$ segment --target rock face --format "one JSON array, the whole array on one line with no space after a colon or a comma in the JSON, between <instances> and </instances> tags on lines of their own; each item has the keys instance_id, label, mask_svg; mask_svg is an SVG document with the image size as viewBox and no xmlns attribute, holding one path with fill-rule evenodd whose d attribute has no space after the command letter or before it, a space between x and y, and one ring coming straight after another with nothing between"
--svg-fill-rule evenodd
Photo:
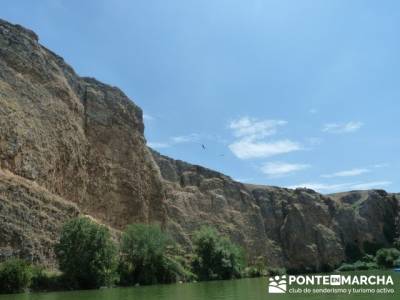
<instances>
[{"instance_id":1,"label":"rock face","mask_svg":"<svg viewBox=\"0 0 400 300\"><path fill-rule=\"evenodd\" d=\"M224 175L202 167L171 159L152 151L165 182L166 203L169 218L168 227L181 243L190 245L190 233L202 224L213 225L246 248L250 261L259 256L265 256L270 266L284 266L294 272L330 270L346 260L358 259L363 253L372 253L381 247L388 246L393 242L395 231L395 219L399 212L399 201L395 196L379 190L371 191L358 191L324 196L308 189L299 189L293 190L275 187L249 185L236 182Z\"/></svg>"},{"instance_id":2,"label":"rock face","mask_svg":"<svg viewBox=\"0 0 400 300\"><path fill-rule=\"evenodd\" d=\"M9 255L19 255L33 260L51 264L55 261L52 249L62 222L79 214L86 214L118 231L133 222L158 222L184 246L191 248L191 234L203 224L213 225L246 248L250 261L260 256L266 257L270 266L284 266L295 271L322 270L332 268L344 260L356 258L365 252L372 252L378 247L391 245L395 231L395 219L399 211L399 198L383 191L353 192L324 196L307 189L292 190L274 187L245 185L217 172L160 155L146 147L141 110L118 89L89 78L81 78L58 56L39 44L37 35L30 30L0 20L0 260Z\"/></svg>"},{"instance_id":3,"label":"rock face","mask_svg":"<svg viewBox=\"0 0 400 300\"><path fill-rule=\"evenodd\" d=\"M53 244L56 239L61 226L66 220L79 214L79 210L76 205L50 193L50 192L29 180L15 175L8 171L0 171L0 261L12 256L21 256L33 261L40 261L46 263L54 261Z\"/></svg>"},{"instance_id":4,"label":"rock face","mask_svg":"<svg viewBox=\"0 0 400 300\"><path fill-rule=\"evenodd\" d=\"M118 89L101 83L93 79L79 77L62 59L39 44L36 35L29 30L1 21L0 26L0 167L35 182L67 200L78 204L84 213L88 213L114 227L121 228L129 223L139 221L164 221L162 187L152 158L145 144L143 133L142 111Z\"/></svg>"}]
</instances>

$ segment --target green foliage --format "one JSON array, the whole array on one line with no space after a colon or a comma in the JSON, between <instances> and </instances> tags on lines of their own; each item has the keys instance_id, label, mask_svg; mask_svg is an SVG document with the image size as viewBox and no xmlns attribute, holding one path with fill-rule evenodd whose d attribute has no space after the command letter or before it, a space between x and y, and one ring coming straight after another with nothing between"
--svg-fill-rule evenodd
<instances>
[{"instance_id":1,"label":"green foliage","mask_svg":"<svg viewBox=\"0 0 400 300\"><path fill-rule=\"evenodd\" d=\"M248 278L254 278L263 276L263 275L257 267L253 266L248 266L247 268L246 266L242 272L241 277Z\"/></svg>"},{"instance_id":2,"label":"green foliage","mask_svg":"<svg viewBox=\"0 0 400 300\"><path fill-rule=\"evenodd\" d=\"M281 276L287 273L286 269L284 268L268 268L267 271L268 276Z\"/></svg>"},{"instance_id":3,"label":"green foliage","mask_svg":"<svg viewBox=\"0 0 400 300\"><path fill-rule=\"evenodd\" d=\"M350 264L343 264L336 270L342 272L348 271L365 270L369 270L378 269L378 265L374 262L369 262L359 261L354 262L356 263Z\"/></svg>"},{"instance_id":4,"label":"green foliage","mask_svg":"<svg viewBox=\"0 0 400 300\"><path fill-rule=\"evenodd\" d=\"M21 292L28 288L30 284L32 275L30 266L25 261L18 259L10 259L0 265L0 293L14 293Z\"/></svg>"},{"instance_id":5,"label":"green foliage","mask_svg":"<svg viewBox=\"0 0 400 300\"><path fill-rule=\"evenodd\" d=\"M252 261L251 265L246 267L243 271L242 273L242 277L253 278L257 277L266 276L268 273L266 266L267 265L266 258L263 256L259 256L253 261Z\"/></svg>"},{"instance_id":6,"label":"green foliage","mask_svg":"<svg viewBox=\"0 0 400 300\"><path fill-rule=\"evenodd\" d=\"M59 244L56 247L56 252L60 268L68 285L73 288L97 288L112 285L116 278L116 269L117 263L116 256L117 252L109 231L105 226L99 225L87 218L81 217L70 220L63 226Z\"/></svg>"},{"instance_id":7,"label":"green foliage","mask_svg":"<svg viewBox=\"0 0 400 300\"><path fill-rule=\"evenodd\" d=\"M38 266L34 266L32 269L32 278L30 288L34 291L48 291L61 290L65 288L63 283L64 279L61 273L53 272L45 270L43 267Z\"/></svg>"},{"instance_id":8,"label":"green foliage","mask_svg":"<svg viewBox=\"0 0 400 300\"><path fill-rule=\"evenodd\" d=\"M244 262L242 250L228 239L219 235L216 230L210 227L203 227L194 234L194 245L195 255L192 263L193 271L197 275L199 280L211 280L236 278L240 277Z\"/></svg>"},{"instance_id":9,"label":"green foliage","mask_svg":"<svg viewBox=\"0 0 400 300\"><path fill-rule=\"evenodd\" d=\"M395 266L395 262L400 258L400 251L394 248L385 248L377 251L376 257L376 261L379 266L387 268L391 268Z\"/></svg>"},{"instance_id":10,"label":"green foliage","mask_svg":"<svg viewBox=\"0 0 400 300\"><path fill-rule=\"evenodd\" d=\"M354 265L353 264L343 263L337 270L337 271L342 272L354 271L355 269Z\"/></svg>"},{"instance_id":11,"label":"green foliage","mask_svg":"<svg viewBox=\"0 0 400 300\"><path fill-rule=\"evenodd\" d=\"M362 257L362 259L355 262L351 264L347 263L342 264L337 270L338 271L343 272L347 271L364 270L370 270L377 269L379 268L377 264L376 263L375 257L369 254L367 254Z\"/></svg>"},{"instance_id":12,"label":"green foliage","mask_svg":"<svg viewBox=\"0 0 400 300\"><path fill-rule=\"evenodd\" d=\"M373 255L367 254L366 255L365 254L361 260L362 261L368 263L374 263L375 261L375 257Z\"/></svg>"},{"instance_id":13,"label":"green foliage","mask_svg":"<svg viewBox=\"0 0 400 300\"><path fill-rule=\"evenodd\" d=\"M121 247L121 260L119 268L120 276L120 282L122 285L145 284L151 284L175 282L179 280L188 280L194 276L184 267L185 264L181 250L175 244L171 238L165 233L161 229L158 225L135 224L127 227L122 236Z\"/></svg>"}]
</instances>

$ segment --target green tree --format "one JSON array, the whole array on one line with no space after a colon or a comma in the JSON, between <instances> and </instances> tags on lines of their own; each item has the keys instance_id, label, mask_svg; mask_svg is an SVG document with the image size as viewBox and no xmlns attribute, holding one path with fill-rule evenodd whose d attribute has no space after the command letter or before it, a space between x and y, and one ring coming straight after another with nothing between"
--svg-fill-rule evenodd
<instances>
[{"instance_id":1,"label":"green tree","mask_svg":"<svg viewBox=\"0 0 400 300\"><path fill-rule=\"evenodd\" d=\"M237 246L228 239L219 235L216 230L210 227L202 227L199 231L195 232L194 239L194 246L195 256L192 263L194 273L198 276L199 280L205 280L228 279L241 277L240 276L244 263L243 254L241 248Z\"/></svg>"},{"instance_id":2,"label":"green tree","mask_svg":"<svg viewBox=\"0 0 400 300\"><path fill-rule=\"evenodd\" d=\"M15 293L20 292L29 287L31 280L32 275L31 270L29 264L22 260L18 259L10 259L0 264L0 293Z\"/></svg>"},{"instance_id":3,"label":"green tree","mask_svg":"<svg viewBox=\"0 0 400 300\"><path fill-rule=\"evenodd\" d=\"M191 278L191 273L185 269L182 253L179 253L177 246L169 236L160 229L159 225L134 224L127 227L122 235L121 248L121 261L120 266L121 284L126 285L132 285L137 283L142 284L149 284L173 282L179 280L185 280Z\"/></svg>"},{"instance_id":4,"label":"green tree","mask_svg":"<svg viewBox=\"0 0 400 300\"><path fill-rule=\"evenodd\" d=\"M68 221L63 227L61 234L60 240L56 247L56 252L60 268L64 275L65 280L74 288L95 288L112 285L116 278L117 256L116 248L111 239L110 233L107 227L98 224L85 217L80 217Z\"/></svg>"},{"instance_id":5,"label":"green tree","mask_svg":"<svg viewBox=\"0 0 400 300\"><path fill-rule=\"evenodd\" d=\"M391 267L395 266L395 264L396 260L400 258L400 251L394 248L385 248L378 250L376 256L376 261L379 266L387 268L391 268Z\"/></svg>"}]
</instances>

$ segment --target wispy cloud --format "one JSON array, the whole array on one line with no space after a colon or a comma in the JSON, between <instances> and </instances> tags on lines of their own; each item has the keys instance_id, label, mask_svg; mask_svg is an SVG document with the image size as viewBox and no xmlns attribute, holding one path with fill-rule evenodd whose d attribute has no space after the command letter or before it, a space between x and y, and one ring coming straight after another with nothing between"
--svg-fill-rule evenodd
<instances>
[{"instance_id":1,"label":"wispy cloud","mask_svg":"<svg viewBox=\"0 0 400 300\"><path fill-rule=\"evenodd\" d=\"M326 174L320 176L324 178L343 177L348 177L357 176L370 172L370 170L366 168L355 168L353 169L336 172L331 174Z\"/></svg>"},{"instance_id":2,"label":"wispy cloud","mask_svg":"<svg viewBox=\"0 0 400 300\"><path fill-rule=\"evenodd\" d=\"M358 130L364 125L362 122L354 121L349 121L351 122L343 123L333 123L325 124L322 130L323 132L334 133L338 133L336 134L343 133L350 133L354 132Z\"/></svg>"},{"instance_id":3,"label":"wispy cloud","mask_svg":"<svg viewBox=\"0 0 400 300\"><path fill-rule=\"evenodd\" d=\"M299 150L303 147L298 143L287 139L272 141L265 141L264 138L271 136L277 133L278 128L287 124L287 122L283 120L258 120L254 118L246 117L230 122L229 126L237 140L232 143L228 146L235 156L241 159L263 158Z\"/></svg>"},{"instance_id":4,"label":"wispy cloud","mask_svg":"<svg viewBox=\"0 0 400 300\"><path fill-rule=\"evenodd\" d=\"M263 158L270 157L275 155L287 153L300 150L302 149L301 145L288 139L284 140L280 140L271 142L266 142L243 139L229 145L229 149L240 159Z\"/></svg>"},{"instance_id":5,"label":"wispy cloud","mask_svg":"<svg viewBox=\"0 0 400 300\"><path fill-rule=\"evenodd\" d=\"M283 120L265 120L259 121L255 118L243 117L238 120L232 121L229 126L233 130L233 134L237 137L249 139L260 139L272 135L276 133L279 126L287 125L287 122Z\"/></svg>"},{"instance_id":6,"label":"wispy cloud","mask_svg":"<svg viewBox=\"0 0 400 300\"><path fill-rule=\"evenodd\" d=\"M282 162L268 162L270 163L265 163L261 168L262 172L270 177L280 177L291 174L292 173L310 168L310 165L306 164L294 164Z\"/></svg>"},{"instance_id":7,"label":"wispy cloud","mask_svg":"<svg viewBox=\"0 0 400 300\"><path fill-rule=\"evenodd\" d=\"M148 142L147 145L152 148L156 149L165 148L171 147L178 144L191 143L198 142L200 139L200 135L196 133L190 133L192 134L185 135L175 136L168 139L168 141L164 142Z\"/></svg>"},{"instance_id":8,"label":"wispy cloud","mask_svg":"<svg viewBox=\"0 0 400 300\"><path fill-rule=\"evenodd\" d=\"M331 184L311 182L309 183L304 183L290 186L287 188L308 188L323 193L329 193L342 191L361 190L365 190L377 188L383 188L388 186L393 183L390 181L373 181L371 182L347 183Z\"/></svg>"},{"instance_id":9,"label":"wispy cloud","mask_svg":"<svg viewBox=\"0 0 400 300\"><path fill-rule=\"evenodd\" d=\"M311 108L309 111L310 114L317 114L318 112L318 110L314 108Z\"/></svg>"}]
</instances>

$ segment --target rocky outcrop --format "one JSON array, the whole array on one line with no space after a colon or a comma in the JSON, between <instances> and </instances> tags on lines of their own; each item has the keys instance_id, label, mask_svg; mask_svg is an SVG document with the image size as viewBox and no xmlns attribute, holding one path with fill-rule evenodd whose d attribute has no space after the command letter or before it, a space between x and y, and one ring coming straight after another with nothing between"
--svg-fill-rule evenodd
<instances>
[{"instance_id":1,"label":"rocky outcrop","mask_svg":"<svg viewBox=\"0 0 400 300\"><path fill-rule=\"evenodd\" d=\"M245 248L250 261L259 256L265 256L270 266L284 266L294 272L305 271L319 271L332 269L344 261L358 258L365 253L372 253L381 247L390 246L395 235L395 219L399 212L399 201L395 196L379 190L371 191L358 191L324 196L308 189L298 189L294 190L275 187L259 186L239 183L224 175L208 169L172 159L152 151L165 182L166 200L169 219L168 227L182 243L190 246L190 237L192 232L203 224L213 225Z\"/></svg>"},{"instance_id":2,"label":"rocky outcrop","mask_svg":"<svg viewBox=\"0 0 400 300\"><path fill-rule=\"evenodd\" d=\"M243 184L217 172L163 156L146 147L141 110L118 89L89 78L81 78L58 56L39 44L37 36L32 31L0 20L0 260L9 255L19 255L33 260L52 264L54 260L52 249L62 223L79 214L86 214L118 231L133 222L158 222L184 246L190 249L192 232L205 224L213 225L245 248L250 262L258 256L266 257L270 266L284 266L292 270L307 271L330 269L344 260L356 258L365 252L372 252L378 247L391 245L394 234L394 223L399 211L399 198L383 191L352 192L325 196L306 189L289 190L281 188Z\"/></svg>"},{"instance_id":3,"label":"rocky outcrop","mask_svg":"<svg viewBox=\"0 0 400 300\"><path fill-rule=\"evenodd\" d=\"M143 222L154 221L164 222L163 199L162 187L152 158L145 144L143 133L142 111L117 88L103 84L93 79L80 77L59 57L39 44L37 36L29 30L0 21L0 166L19 176L29 179L46 188L51 192L79 205L83 211L116 228L123 228L126 224L139 221Z\"/></svg>"}]
</instances>

